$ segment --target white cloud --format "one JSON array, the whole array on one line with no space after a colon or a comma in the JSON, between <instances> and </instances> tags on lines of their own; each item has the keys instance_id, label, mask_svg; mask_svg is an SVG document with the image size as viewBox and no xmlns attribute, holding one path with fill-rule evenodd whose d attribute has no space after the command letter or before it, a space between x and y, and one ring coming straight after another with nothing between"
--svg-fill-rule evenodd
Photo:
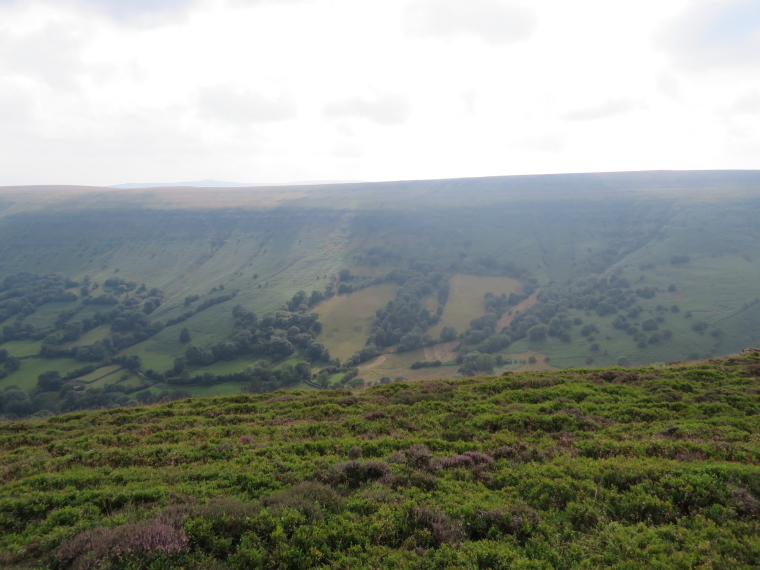
<instances>
[{"instance_id":1,"label":"white cloud","mask_svg":"<svg viewBox=\"0 0 760 570\"><path fill-rule=\"evenodd\" d=\"M760 92L754 90L737 98L736 100L729 109L729 113L742 114L755 114L760 113Z\"/></svg>"},{"instance_id":2,"label":"white cloud","mask_svg":"<svg viewBox=\"0 0 760 570\"><path fill-rule=\"evenodd\" d=\"M380 94L376 93L371 96L359 96L326 104L324 111L325 115L330 118L342 118L347 117L364 118L380 125L400 125L406 122L409 117L411 110L410 104L407 96L403 94L394 94L388 93Z\"/></svg>"},{"instance_id":3,"label":"white cloud","mask_svg":"<svg viewBox=\"0 0 760 570\"><path fill-rule=\"evenodd\" d=\"M505 1L343 0L186 0L147 2L79 0L0 0L0 185L13 182L111 184L140 180L162 181L208 179L251 181L416 179L534 173L677 168L760 168L759 74L751 66L756 50L705 66L703 42L662 49L662 29L671 31L690 14L743 3L646 0L630 3L605 0L533 0L520 9ZM716 42L753 47L751 27L749 32ZM699 74L684 66L700 63Z\"/></svg>"},{"instance_id":4,"label":"white cloud","mask_svg":"<svg viewBox=\"0 0 760 570\"><path fill-rule=\"evenodd\" d=\"M263 123L281 121L294 118L296 114L295 104L285 94L275 98L269 98L255 92L245 89L227 85L203 88L199 93L200 115L233 124Z\"/></svg>"},{"instance_id":5,"label":"white cloud","mask_svg":"<svg viewBox=\"0 0 760 570\"><path fill-rule=\"evenodd\" d=\"M754 66L760 64L760 3L756 0L708 0L710 1L693 2L689 9L669 25L660 36L660 43L671 51L681 65L693 69L706 69L716 67L741 67L749 65Z\"/></svg>"},{"instance_id":6,"label":"white cloud","mask_svg":"<svg viewBox=\"0 0 760 570\"><path fill-rule=\"evenodd\" d=\"M500 45L526 39L532 34L536 26L536 17L533 11L519 5L498 0L414 0L407 11L407 30L411 35L448 38L462 34L474 35L487 44Z\"/></svg>"},{"instance_id":7,"label":"white cloud","mask_svg":"<svg viewBox=\"0 0 760 570\"><path fill-rule=\"evenodd\" d=\"M7 32L0 32L0 71L5 74L18 74L33 78L54 87L73 87L75 83L75 75L85 69L80 55L85 42L85 29L80 26L59 22L51 22L27 33L14 36Z\"/></svg>"},{"instance_id":8,"label":"white cloud","mask_svg":"<svg viewBox=\"0 0 760 570\"><path fill-rule=\"evenodd\" d=\"M589 121L609 118L626 114L635 108L634 103L626 99L612 99L598 105L579 109L564 114L563 119L570 121Z\"/></svg>"},{"instance_id":9,"label":"white cloud","mask_svg":"<svg viewBox=\"0 0 760 570\"><path fill-rule=\"evenodd\" d=\"M564 136L554 133L547 133L540 136L534 137L529 137L518 142L508 145L508 148L522 150L532 152L559 153L563 151L566 145Z\"/></svg>"},{"instance_id":10,"label":"white cloud","mask_svg":"<svg viewBox=\"0 0 760 570\"><path fill-rule=\"evenodd\" d=\"M94 8L117 17L133 17L140 14L180 11L196 3L198 0L54 0L58 3L64 2L70 5L79 5ZM21 6L42 3L47 0L0 0L0 6L7 5Z\"/></svg>"},{"instance_id":11,"label":"white cloud","mask_svg":"<svg viewBox=\"0 0 760 570\"><path fill-rule=\"evenodd\" d=\"M33 103L28 90L19 85L15 82L8 80L0 81L0 130L7 129L28 124L32 117Z\"/></svg>"}]
</instances>

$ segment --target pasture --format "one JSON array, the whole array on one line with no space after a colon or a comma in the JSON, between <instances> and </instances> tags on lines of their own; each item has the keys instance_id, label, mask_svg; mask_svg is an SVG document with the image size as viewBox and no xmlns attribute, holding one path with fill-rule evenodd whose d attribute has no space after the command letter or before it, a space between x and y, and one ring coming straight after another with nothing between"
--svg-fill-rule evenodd
<instances>
[{"instance_id":1,"label":"pasture","mask_svg":"<svg viewBox=\"0 0 760 570\"><path fill-rule=\"evenodd\" d=\"M480 276L457 274L449 280L450 293L440 322L434 327L428 330L428 334L434 338L440 335L441 330L446 326L453 326L459 334L469 327L470 321L485 314L484 295L489 292L497 296L520 291L521 285L518 280L507 277Z\"/></svg>"},{"instance_id":2,"label":"pasture","mask_svg":"<svg viewBox=\"0 0 760 570\"><path fill-rule=\"evenodd\" d=\"M314 310L319 314L319 319L323 326L322 332L318 337L328 349L333 357L337 356L343 361L357 351L363 348L375 317L376 310L382 308L395 297L397 286L392 283L372 286L349 294L338 295L317 305Z\"/></svg>"}]
</instances>

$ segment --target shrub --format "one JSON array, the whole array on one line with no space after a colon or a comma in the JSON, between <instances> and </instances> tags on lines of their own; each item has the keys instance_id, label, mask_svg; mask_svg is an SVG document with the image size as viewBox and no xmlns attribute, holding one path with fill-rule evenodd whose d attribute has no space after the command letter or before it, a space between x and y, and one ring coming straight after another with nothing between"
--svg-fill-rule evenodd
<instances>
[{"instance_id":1,"label":"shrub","mask_svg":"<svg viewBox=\"0 0 760 570\"><path fill-rule=\"evenodd\" d=\"M469 537L473 540L481 540L487 538L496 538L500 535L513 535L520 534L524 538L530 535L538 525L539 517L536 511L522 504L517 504L510 507L483 511L471 520L468 526Z\"/></svg>"},{"instance_id":2,"label":"shrub","mask_svg":"<svg viewBox=\"0 0 760 570\"><path fill-rule=\"evenodd\" d=\"M73 538L61 544L55 553L55 560L62 566L72 565L81 570L102 566L109 560L117 560L132 557L144 560L149 560L177 554L187 549L188 539L182 526L184 515L189 512L187 508L172 508L163 511L153 518L138 523L126 524L112 528L98 527L84 531Z\"/></svg>"},{"instance_id":3,"label":"shrub","mask_svg":"<svg viewBox=\"0 0 760 570\"><path fill-rule=\"evenodd\" d=\"M468 468L477 465L484 465L489 466L493 464L493 459L487 455L479 452L470 451L463 454L451 457L438 458L433 462L432 467L435 469L449 469L463 467Z\"/></svg>"},{"instance_id":4,"label":"shrub","mask_svg":"<svg viewBox=\"0 0 760 570\"><path fill-rule=\"evenodd\" d=\"M365 421L374 421L380 419L388 418L389 417L387 413L383 411L374 411L366 414L363 417Z\"/></svg>"},{"instance_id":5,"label":"shrub","mask_svg":"<svg viewBox=\"0 0 760 570\"><path fill-rule=\"evenodd\" d=\"M407 543L411 546L422 548L437 548L446 543L457 543L466 537L462 523L452 520L449 516L438 510L426 507L416 507L409 510L406 519L406 534L408 538Z\"/></svg>"},{"instance_id":6,"label":"shrub","mask_svg":"<svg viewBox=\"0 0 760 570\"><path fill-rule=\"evenodd\" d=\"M356 460L352 460L344 463L335 464L332 469L327 475L326 482L332 485L346 485L350 487L355 487L371 481L381 480L388 481L390 473L390 468L388 464L384 462L374 460L363 462Z\"/></svg>"}]
</instances>

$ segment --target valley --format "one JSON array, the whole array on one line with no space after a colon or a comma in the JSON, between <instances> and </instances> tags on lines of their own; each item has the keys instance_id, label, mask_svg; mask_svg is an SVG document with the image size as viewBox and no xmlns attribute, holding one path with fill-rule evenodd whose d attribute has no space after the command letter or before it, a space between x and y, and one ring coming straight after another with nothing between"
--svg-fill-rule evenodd
<instances>
[{"instance_id":1,"label":"valley","mask_svg":"<svg viewBox=\"0 0 760 570\"><path fill-rule=\"evenodd\" d=\"M404 379L451 378L472 373L641 364L712 357L736 352L760 342L760 229L758 225L760 172L718 171L558 175L285 187L115 189L52 187L0 188L0 390L15 393L2 401L4 415L44 415L96 406L199 395L219 395L293 388L358 387ZM61 387L45 391L40 375L60 376Z\"/></svg>"}]
</instances>

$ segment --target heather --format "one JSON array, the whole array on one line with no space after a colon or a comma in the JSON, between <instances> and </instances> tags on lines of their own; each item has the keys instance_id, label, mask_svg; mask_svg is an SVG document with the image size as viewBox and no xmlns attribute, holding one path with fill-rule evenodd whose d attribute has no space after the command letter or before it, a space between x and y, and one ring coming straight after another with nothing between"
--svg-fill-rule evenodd
<instances>
[{"instance_id":1,"label":"heather","mask_svg":"<svg viewBox=\"0 0 760 570\"><path fill-rule=\"evenodd\" d=\"M382 568L477 569L532 568L754 568L760 565L760 355L756 352L704 361L633 368L579 369L425 382L395 382L357 391L329 389L179 400L159 405L112 409L0 424L0 564L16 568L101 569L227 568L232 569Z\"/></svg>"}]
</instances>

